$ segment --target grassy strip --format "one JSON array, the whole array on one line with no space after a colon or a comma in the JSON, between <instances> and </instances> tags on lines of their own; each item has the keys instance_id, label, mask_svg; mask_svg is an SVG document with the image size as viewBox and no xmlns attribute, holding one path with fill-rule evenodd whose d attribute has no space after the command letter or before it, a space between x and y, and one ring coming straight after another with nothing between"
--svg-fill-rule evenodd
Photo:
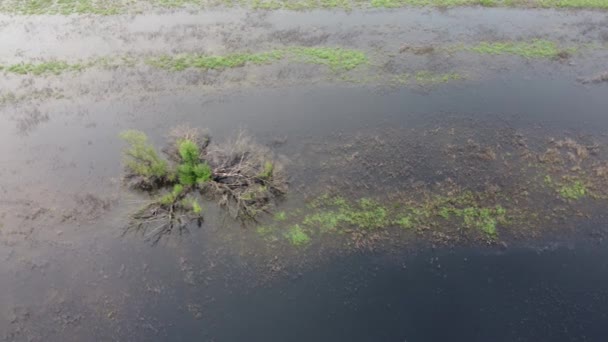
<instances>
[{"instance_id":1,"label":"grassy strip","mask_svg":"<svg viewBox=\"0 0 608 342\"><path fill-rule=\"evenodd\" d=\"M284 52L276 50L271 52L254 54L242 53L223 56L213 56L194 54L175 56L163 56L155 58L151 58L146 61L148 64L159 68L180 71L189 68L214 69L223 69L243 66L247 63L256 64L267 64L283 58Z\"/></svg>"},{"instance_id":2,"label":"grassy strip","mask_svg":"<svg viewBox=\"0 0 608 342\"><path fill-rule=\"evenodd\" d=\"M571 8L608 9L608 1L604 0L104 0L5 0L0 3L0 12L5 13L28 15L54 14L59 15L82 14L111 15L139 12L156 8L178 8L191 7L198 8L239 7L266 10L276 10L280 9L295 10L328 9L339 9L350 10L354 8L390 8L413 7L448 7L469 6L539 8Z\"/></svg>"},{"instance_id":3,"label":"grassy strip","mask_svg":"<svg viewBox=\"0 0 608 342\"><path fill-rule=\"evenodd\" d=\"M82 14L113 15L128 12L133 1L123 0L110 0L106 1L102 0L5 0L0 3L0 12L6 13L28 15L59 14L59 15Z\"/></svg>"},{"instance_id":4,"label":"grassy strip","mask_svg":"<svg viewBox=\"0 0 608 342\"><path fill-rule=\"evenodd\" d=\"M62 61L46 61L48 62L34 63L22 63L5 66L0 66L0 70L3 70L7 72L12 73L23 75L30 74L36 75L49 74L53 74L57 75L69 71L80 71L87 67L85 65L80 63L70 64L66 62Z\"/></svg>"},{"instance_id":5,"label":"grassy strip","mask_svg":"<svg viewBox=\"0 0 608 342\"><path fill-rule=\"evenodd\" d=\"M368 62L368 57L364 52L349 49L326 47L293 47L280 50L260 53L239 53L220 56L214 56L198 54L186 54L174 56L167 55L145 59L144 63L157 68L175 71L181 71L189 68L208 69L225 69L241 67L247 64L259 65L272 63L281 60L286 59L292 62L297 62L324 65L328 66L332 71L339 72L348 71ZM10 73L24 75L28 74L37 75L59 74L72 71L80 71L92 67L104 67L133 66L141 62L137 59L124 57L125 58L101 58L92 60L88 62L68 63L64 61L50 61L35 63L21 63L4 66L0 66L0 70Z\"/></svg>"},{"instance_id":6,"label":"grassy strip","mask_svg":"<svg viewBox=\"0 0 608 342\"><path fill-rule=\"evenodd\" d=\"M564 53L570 54L576 51L575 49L562 49L554 42L538 39L537 40L517 42L483 42L469 48L469 50L480 54L501 55L515 55L527 58L555 58Z\"/></svg>"},{"instance_id":7,"label":"grassy strip","mask_svg":"<svg viewBox=\"0 0 608 342\"><path fill-rule=\"evenodd\" d=\"M357 235L371 233L395 227L422 233L430 229L439 232L460 231L478 236L487 241L497 241L499 226L506 227L510 225L506 209L498 204L490 205L483 194L466 191L448 196L434 195L421 202L382 202L368 198L361 198L357 200L349 200L340 196L322 195L312 200L307 211L303 212L297 211L275 215L274 224L257 227L256 233L270 243L283 239L295 246L308 245L313 237L322 234L353 234Z\"/></svg>"},{"instance_id":8,"label":"grassy strip","mask_svg":"<svg viewBox=\"0 0 608 342\"><path fill-rule=\"evenodd\" d=\"M258 64L268 64L288 57L290 61L324 65L335 71L346 71L351 70L362 64L367 63L368 59L365 53L356 50L326 47L293 47L281 50L275 50L270 52L253 54L232 54L224 56L212 56L197 54L192 54L177 56L163 56L146 60L148 64L160 68L179 71L189 68L212 69L224 69L242 66L247 63Z\"/></svg>"}]
</instances>

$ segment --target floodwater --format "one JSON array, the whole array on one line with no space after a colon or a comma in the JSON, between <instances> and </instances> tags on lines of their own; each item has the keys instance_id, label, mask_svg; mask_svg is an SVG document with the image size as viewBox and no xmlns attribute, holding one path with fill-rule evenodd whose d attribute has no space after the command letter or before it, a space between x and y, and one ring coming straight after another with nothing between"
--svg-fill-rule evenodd
<instances>
[{"instance_id":1,"label":"floodwater","mask_svg":"<svg viewBox=\"0 0 608 342\"><path fill-rule=\"evenodd\" d=\"M54 201L74 185L100 196L130 197L127 190L119 190L112 179L120 175L120 144L116 137L123 128L137 127L160 139L166 127L185 122L195 126L206 126L220 135L230 133L236 121L264 143L276 136L286 136L288 141L277 149L290 156L306 155L307 144L332 135L392 127L437 127L449 117L479 130L479 137L492 138L484 122L505 121L499 124L514 127L598 133L606 125L604 112L608 99L600 95L606 88L589 88L567 82L521 81L514 79L475 86L448 86L428 94L404 89L385 93L369 88L299 88L254 91L232 94L229 101L201 99L195 96L157 98L134 118L127 114L133 109L127 104L102 103L90 107L86 119L68 116L43 123L24 136L7 120L3 125L15 146L37 156L59 149L62 160L39 159L29 162L36 167L5 177L27 189L28 182L38 189L46 186L32 204L13 203L14 210L25 212L12 221L33 231L22 239L11 237L23 228L3 226L1 297L3 312L2 329L5 340L99 340L248 341L288 340L421 341L453 339L473 341L512 340L593 341L606 333L605 321L608 304L608 252L600 240L578 236L574 241L556 237L511 248L445 248L337 255L319 259L304 252L281 260L232 247L230 241L217 242L212 237L223 225L213 220L184 237L172 236L152 247L137 236L120 236L127 200L115 199L107 210L84 204L96 216L62 220L54 211L41 213L43 219L32 218L48 193ZM294 170L297 182L315 178ZM58 164L58 170L42 174L38 171ZM13 154L15 165L28 156ZM94 120L94 129L82 128ZM57 178L52 182L43 181L51 175ZM177 115L162 115L169 110Z\"/></svg>"},{"instance_id":2,"label":"floodwater","mask_svg":"<svg viewBox=\"0 0 608 342\"><path fill-rule=\"evenodd\" d=\"M405 189L412 183L432 184L447 179L482 183L510 178L481 174L427 153L470 141L495 146L505 143L504 133L527 136L531 145L565 137L606 141L607 84L583 85L576 78L597 71L602 63L596 51L567 63L506 58L483 61L483 77L427 87L337 84L321 81L300 66L260 69L289 76L253 88L216 80L209 84L186 70L187 83L205 83L205 87L178 87L183 78L158 73L123 73L119 70L84 72L82 76L8 77L7 86L62 89L78 83L76 97L6 103L0 109L0 337L6 341L596 341L608 334L608 275L607 222L600 205L597 216L559 223L532 236L509 236L505 243L487 245L474 242L437 244L421 240L366 250L334 250L321 243L300 249L284 244L269 246L250 229L236 225L210 204L202 227L181 235L172 234L153 246L137 234L122 235L128 213L145 197L121 186L121 131L132 128L144 131L159 148L170 128L180 124L207 128L218 143L242 128L287 159L292 191L280 208L294 209L302 205L302 198L325 187L359 195ZM445 42L475 40L484 35L514 37L531 30L569 41L601 40L603 13L583 12L460 9L446 12L414 10L401 21L400 12L339 14L341 25L318 13L272 13L255 17L237 12L238 25L256 24L255 37L275 42L305 35L295 32L308 25L316 27L314 37L361 47L376 46L381 36L396 49L409 34L427 44L446 32ZM208 17L180 13L100 19L99 26L61 35L62 24L77 26L94 18L22 19L48 25L68 46L62 50L58 41L45 47L34 44L19 53L19 42L11 39L5 58L75 55L82 35L104 52L128 52L133 41L164 51L174 43L183 47L209 40L208 50L226 43L238 44L240 39L214 40L209 35L188 35L193 30L216 24L216 38L233 27L219 25L233 17ZM431 57L413 64L441 68L471 64L465 57ZM362 149L349 169L342 169L341 153L357 148L360 141L381 141L372 152ZM20 30L18 18L5 18L5 35L19 33L24 40L34 40L35 30ZM126 27L130 30L118 44L108 32ZM170 16L170 25L155 28L156 22ZM465 21L461 29L445 31L448 26ZM494 24L495 17L509 18L503 26ZM86 86L100 76L99 85ZM249 73L238 69L231 76ZM102 40L94 32L109 35Z\"/></svg>"}]
</instances>

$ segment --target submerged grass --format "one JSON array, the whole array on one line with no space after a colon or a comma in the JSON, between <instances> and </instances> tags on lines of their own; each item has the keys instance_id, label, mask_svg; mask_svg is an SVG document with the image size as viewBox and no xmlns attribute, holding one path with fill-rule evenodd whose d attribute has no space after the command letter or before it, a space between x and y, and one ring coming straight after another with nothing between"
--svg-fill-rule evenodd
<instances>
[{"instance_id":1,"label":"submerged grass","mask_svg":"<svg viewBox=\"0 0 608 342\"><path fill-rule=\"evenodd\" d=\"M363 64L367 63L368 57L364 52L356 50L331 47L294 47L281 50L274 50L270 52L258 53L247 53L231 54L223 56L212 56L196 54L176 56L164 56L147 60L147 64L157 67L176 71L180 71L189 68L212 69L223 69L243 66L248 63L255 64L268 64L286 58L292 61L297 62L325 65L334 71L346 71L351 70Z\"/></svg>"},{"instance_id":2,"label":"submerged grass","mask_svg":"<svg viewBox=\"0 0 608 342\"><path fill-rule=\"evenodd\" d=\"M335 71L348 71L368 62L368 58L366 54L357 50L339 48L321 47L297 47L288 49L292 56L295 60L307 63L326 65Z\"/></svg>"},{"instance_id":3,"label":"submerged grass","mask_svg":"<svg viewBox=\"0 0 608 342\"><path fill-rule=\"evenodd\" d=\"M309 241L311 240L309 236L300 226L301 225L296 224L296 225L291 226L285 234L285 236L292 245L297 246L302 246L306 245L311 242Z\"/></svg>"},{"instance_id":4,"label":"submerged grass","mask_svg":"<svg viewBox=\"0 0 608 342\"><path fill-rule=\"evenodd\" d=\"M278 49L267 52L253 53L238 53L223 55L188 54L174 55L167 55L148 58L142 61L130 56L97 58L86 62L71 63L54 60L35 63L21 63L4 66L0 66L0 69L8 73L37 75L52 74L56 75L71 71L80 71L93 67L109 68L122 66L133 67L142 62L153 67L174 71L181 71L191 68L209 70L213 69L217 70L241 67L247 64L259 65L268 64L285 59L291 62L296 62L325 65L335 72L342 72L351 70L368 62L368 57L363 51L334 47L291 47L283 49Z\"/></svg>"},{"instance_id":5,"label":"submerged grass","mask_svg":"<svg viewBox=\"0 0 608 342\"><path fill-rule=\"evenodd\" d=\"M497 225L508 223L506 209L499 205L492 206L482 205L483 201L472 192L464 192L458 195L446 196L434 196L417 203L393 203L389 206L368 198L363 198L353 202L348 201L341 197L322 196L312 201L310 207L314 211L303 218L302 224L307 227L318 228L320 232L337 232L352 228L367 230L374 230L394 226L398 226L406 229L423 228L443 226L446 221L466 229L472 229L480 231L489 239L494 239L498 236Z\"/></svg>"},{"instance_id":6,"label":"submerged grass","mask_svg":"<svg viewBox=\"0 0 608 342\"><path fill-rule=\"evenodd\" d=\"M1 66L0 69L10 73L13 73L22 75L31 74L35 75L52 74L56 75L60 74L64 72L73 71L81 71L87 66L81 63L77 63L71 64L64 61L46 61L48 62L32 63L22 63L14 64L6 66Z\"/></svg>"},{"instance_id":7,"label":"submerged grass","mask_svg":"<svg viewBox=\"0 0 608 342\"><path fill-rule=\"evenodd\" d=\"M248 63L255 64L267 64L283 58L284 52L276 50L271 52L259 53L245 53L231 54L223 56L213 56L198 54L193 54L177 56L164 56L148 59L146 63L155 67L177 71L181 71L189 68L212 69L223 69L243 66Z\"/></svg>"},{"instance_id":8,"label":"submerged grass","mask_svg":"<svg viewBox=\"0 0 608 342\"><path fill-rule=\"evenodd\" d=\"M340 226L352 226L363 229L376 229L386 227L390 222L388 218L388 210L379 203L373 200L366 198L361 199L352 204L347 203L342 197L336 197L324 203L334 207L333 209L323 210L306 216L303 221L303 224L309 226L317 226L323 232L335 231Z\"/></svg>"},{"instance_id":9,"label":"submerged grass","mask_svg":"<svg viewBox=\"0 0 608 342\"><path fill-rule=\"evenodd\" d=\"M575 180L567 184L561 185L558 190L559 193L562 198L572 200L578 200L586 196L588 192L587 188L583 182L579 180Z\"/></svg>"},{"instance_id":10,"label":"submerged grass","mask_svg":"<svg viewBox=\"0 0 608 342\"><path fill-rule=\"evenodd\" d=\"M446 83L455 80L460 80L464 78L461 74L453 72L454 73L445 73L441 74L435 73L428 71L418 71L414 76L416 83L421 84L435 84Z\"/></svg>"},{"instance_id":11,"label":"submerged grass","mask_svg":"<svg viewBox=\"0 0 608 342\"><path fill-rule=\"evenodd\" d=\"M28 15L57 14L61 15L80 14L115 15L124 12L129 9L134 2L125 0L58 0L5 0L0 3L0 12Z\"/></svg>"},{"instance_id":12,"label":"submerged grass","mask_svg":"<svg viewBox=\"0 0 608 342\"><path fill-rule=\"evenodd\" d=\"M514 55L529 58L555 58L564 53L571 53L575 51L571 49L569 50L560 49L555 42L545 40L537 39L538 40L515 42L508 41L504 42L483 42L469 48L469 50L480 54L501 55Z\"/></svg>"},{"instance_id":13,"label":"submerged grass","mask_svg":"<svg viewBox=\"0 0 608 342\"><path fill-rule=\"evenodd\" d=\"M590 194L588 189L583 180L566 177L561 181L555 181L551 176L547 175L544 178L544 183L558 193L560 197L566 200L578 200Z\"/></svg>"},{"instance_id":14,"label":"submerged grass","mask_svg":"<svg viewBox=\"0 0 608 342\"><path fill-rule=\"evenodd\" d=\"M412 7L447 7L470 6L497 7L577 8L608 9L608 2L604 0L301 0L297 1L293 0L104 0L5 0L0 3L0 12L27 15L55 14L59 15L82 14L113 15L127 13L135 13L157 8L182 8L186 7L203 9L218 7L240 7L264 10L277 10L281 9L294 10L329 9L337 9L350 10L354 8L389 8Z\"/></svg>"}]
</instances>

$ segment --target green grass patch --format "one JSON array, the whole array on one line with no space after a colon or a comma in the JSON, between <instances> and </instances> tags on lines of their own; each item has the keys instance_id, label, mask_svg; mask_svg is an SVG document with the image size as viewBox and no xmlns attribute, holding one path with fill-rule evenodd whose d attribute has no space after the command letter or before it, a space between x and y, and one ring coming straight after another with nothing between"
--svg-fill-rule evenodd
<instances>
[{"instance_id":1,"label":"green grass patch","mask_svg":"<svg viewBox=\"0 0 608 342\"><path fill-rule=\"evenodd\" d=\"M243 53L231 54L223 56L213 56L198 54L190 54L178 56L163 56L149 59L145 62L155 67L177 71L184 70L188 68L211 69L223 69L239 67L243 66L248 63L253 64L268 64L283 58L284 54L282 51L276 50L271 52L259 53Z\"/></svg>"},{"instance_id":2,"label":"green grass patch","mask_svg":"<svg viewBox=\"0 0 608 342\"><path fill-rule=\"evenodd\" d=\"M168 174L168 167L167 162L160 157L156 151L153 145L149 143L147 136L142 132L134 130L129 130L121 133L120 137L128 143L129 147L124 152L124 158L125 166L134 174L150 180L157 179L164 177Z\"/></svg>"},{"instance_id":3,"label":"green grass patch","mask_svg":"<svg viewBox=\"0 0 608 342\"><path fill-rule=\"evenodd\" d=\"M363 64L368 63L368 58L366 54L357 50L339 48L325 47L296 47L288 49L288 50L296 61L315 64L327 65L334 71L346 71L351 70Z\"/></svg>"},{"instance_id":4,"label":"green grass patch","mask_svg":"<svg viewBox=\"0 0 608 342\"><path fill-rule=\"evenodd\" d=\"M564 177L562 181L555 181L550 175L546 175L543 179L544 183L558 193L561 198L568 200L578 200L590 194L587 187L583 181L579 179L573 179L568 177Z\"/></svg>"},{"instance_id":5,"label":"green grass patch","mask_svg":"<svg viewBox=\"0 0 608 342\"><path fill-rule=\"evenodd\" d=\"M61 15L80 14L115 15L123 12L132 7L133 1L123 0L3 0L0 4L0 12L28 15L57 14Z\"/></svg>"},{"instance_id":6,"label":"green grass patch","mask_svg":"<svg viewBox=\"0 0 608 342\"><path fill-rule=\"evenodd\" d=\"M260 53L245 53L231 54L223 56L215 56L196 54L189 54L177 56L164 56L147 59L147 64L160 68L176 71L184 70L188 68L211 69L223 69L239 67L249 64L269 64L285 58L298 62L325 65L334 71L348 71L368 62L368 57L364 52L356 50L331 47L293 47L286 49Z\"/></svg>"},{"instance_id":7,"label":"green grass patch","mask_svg":"<svg viewBox=\"0 0 608 342\"><path fill-rule=\"evenodd\" d=\"M562 198L572 200L578 200L586 196L588 192L587 188L583 182L579 180L575 180L571 182L560 186L558 190L559 193Z\"/></svg>"},{"instance_id":8,"label":"green grass patch","mask_svg":"<svg viewBox=\"0 0 608 342\"><path fill-rule=\"evenodd\" d=\"M348 71L368 62L368 56L362 51L332 47L292 47L290 48L273 50L268 52L252 53L238 53L223 55L186 54L151 57L144 60L129 56L115 57L105 57L92 59L86 62L72 63L55 60L39 62L26 62L9 65L0 65L0 69L8 73L38 75L51 74L56 75L71 71L80 71L93 67L110 68L121 67L134 67L142 63L158 68L174 71L181 71L191 68L209 70L213 69L218 70L240 67L250 64L257 65L269 64L288 58L289 61L326 65L333 71ZM261 177L270 177L275 166L268 162Z\"/></svg>"},{"instance_id":9,"label":"green grass patch","mask_svg":"<svg viewBox=\"0 0 608 342\"><path fill-rule=\"evenodd\" d=\"M301 225L296 224L296 225L291 226L285 234L285 236L290 243L295 246L303 246L309 244L311 240L309 236L300 226Z\"/></svg>"},{"instance_id":10,"label":"green grass patch","mask_svg":"<svg viewBox=\"0 0 608 342\"><path fill-rule=\"evenodd\" d=\"M275 221L282 222L287 220L287 213L285 211L282 211L275 213L274 218Z\"/></svg>"},{"instance_id":11,"label":"green grass patch","mask_svg":"<svg viewBox=\"0 0 608 342\"><path fill-rule=\"evenodd\" d=\"M0 68L6 72L18 74L22 75L31 74L35 75L52 74L57 75L65 72L72 71L81 71L87 66L80 63L71 64L63 61L46 61L48 62L34 63L21 63L4 66Z\"/></svg>"},{"instance_id":12,"label":"green grass patch","mask_svg":"<svg viewBox=\"0 0 608 342\"><path fill-rule=\"evenodd\" d=\"M212 176L212 171L208 164L200 162L200 151L198 146L192 141L187 139L180 142L178 148L180 156L182 160L181 164L177 168L177 174L180 184L186 186L191 186L195 184L202 184L210 180Z\"/></svg>"},{"instance_id":13,"label":"green grass patch","mask_svg":"<svg viewBox=\"0 0 608 342\"><path fill-rule=\"evenodd\" d=\"M471 192L463 192L456 195L448 196L433 196L417 203L393 203L389 206L374 200L365 198L350 202L339 196L323 195L311 201L309 207L313 211L304 217L302 222L306 227L317 228L321 232L340 232L353 228L367 230L372 230L396 226L406 229L441 227L445 226L445 221L449 221L453 225L467 229L475 229L485 234L488 238L493 239L497 237L497 225L508 223L506 209L499 205L491 206L483 205L483 200Z\"/></svg>"},{"instance_id":14,"label":"green grass patch","mask_svg":"<svg viewBox=\"0 0 608 342\"><path fill-rule=\"evenodd\" d=\"M318 199L312 205L321 209L316 212L308 215L304 217L303 224L307 226L313 226L318 227L322 232L335 231L341 227L356 227L362 229L375 229L387 227L391 222L389 219L389 210L376 201L366 198L364 198L352 204L347 203L342 197L333 197L325 196Z\"/></svg>"},{"instance_id":15,"label":"green grass patch","mask_svg":"<svg viewBox=\"0 0 608 342\"><path fill-rule=\"evenodd\" d=\"M506 223L506 211L503 207L499 206L492 208L471 206L473 207L460 208L442 207L439 212L439 215L448 220L453 216L463 219L464 227L467 228L478 229L486 234L488 237L493 238L497 237L497 232L496 228L499 223Z\"/></svg>"},{"instance_id":16,"label":"green grass patch","mask_svg":"<svg viewBox=\"0 0 608 342\"><path fill-rule=\"evenodd\" d=\"M604 0L537 0L537 2L540 7L551 8L580 8L603 9L608 9L608 1Z\"/></svg>"},{"instance_id":17,"label":"green grass patch","mask_svg":"<svg viewBox=\"0 0 608 342\"><path fill-rule=\"evenodd\" d=\"M401 227L406 229L410 229L415 227L415 222L412 216L410 215L406 215L398 218L395 222L397 225Z\"/></svg>"},{"instance_id":18,"label":"green grass patch","mask_svg":"<svg viewBox=\"0 0 608 342\"><path fill-rule=\"evenodd\" d=\"M545 40L537 39L537 40L517 42L483 42L469 48L470 51L481 54L500 55L514 55L529 58L555 58L565 52L571 53L574 50L566 50L560 49L556 43Z\"/></svg>"}]
</instances>

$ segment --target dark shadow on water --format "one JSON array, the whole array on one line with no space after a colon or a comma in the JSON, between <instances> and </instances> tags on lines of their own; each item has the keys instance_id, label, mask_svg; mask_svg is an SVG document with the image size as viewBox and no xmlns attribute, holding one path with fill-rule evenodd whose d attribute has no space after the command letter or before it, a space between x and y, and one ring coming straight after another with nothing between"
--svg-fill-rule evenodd
<instances>
[{"instance_id":1,"label":"dark shadow on water","mask_svg":"<svg viewBox=\"0 0 608 342\"><path fill-rule=\"evenodd\" d=\"M208 330L196 324L178 324L166 330L172 341L199 341L201 331L206 330L204 335L216 341L492 341L599 341L606 333L608 298L608 250L600 246L591 248L558 248L551 250L512 249L507 252L486 251L465 249L453 251L425 252L412 256L359 255L333 261L293 279L275 282L271 286L234 292L215 304L220 310L209 312L216 324Z\"/></svg>"}]
</instances>

